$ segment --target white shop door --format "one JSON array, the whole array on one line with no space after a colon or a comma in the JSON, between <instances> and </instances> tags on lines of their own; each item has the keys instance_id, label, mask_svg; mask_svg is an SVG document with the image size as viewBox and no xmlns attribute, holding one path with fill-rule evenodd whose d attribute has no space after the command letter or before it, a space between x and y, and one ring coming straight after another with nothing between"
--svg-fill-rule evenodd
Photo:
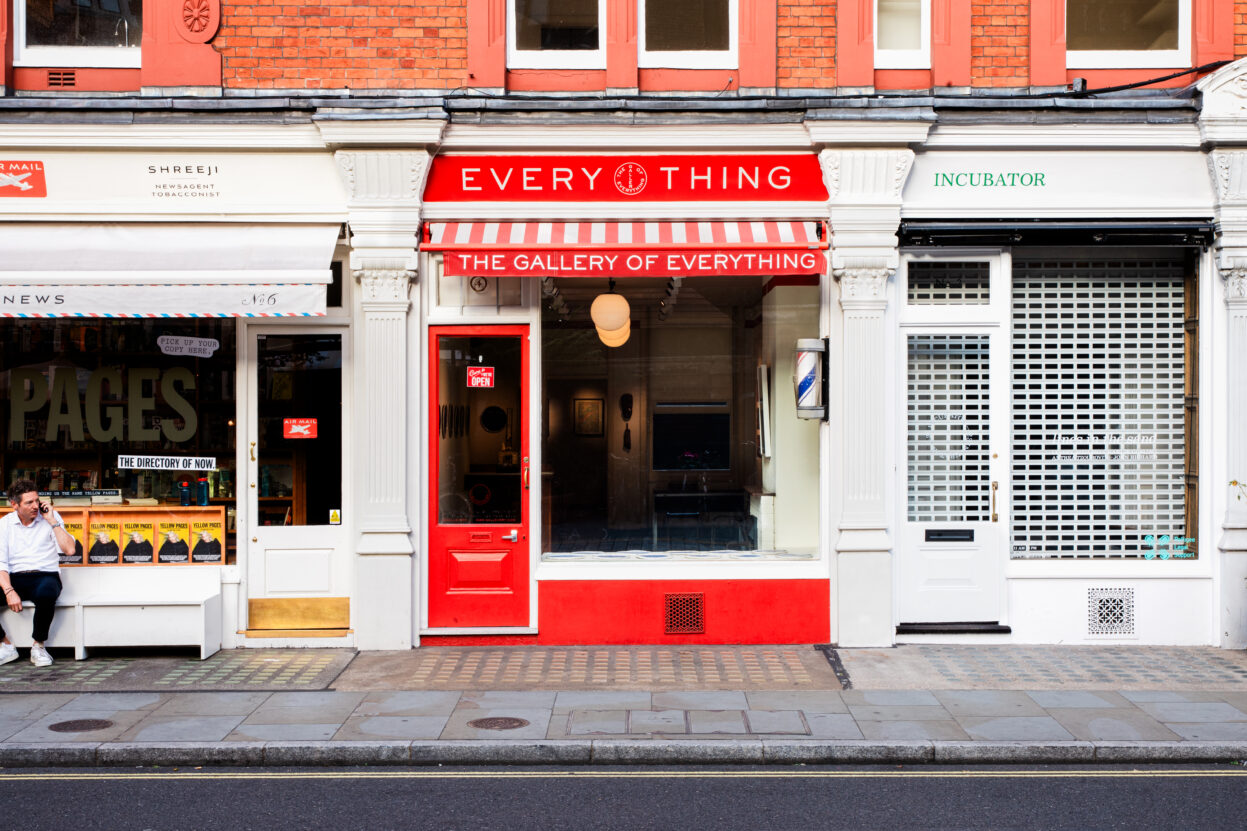
<instances>
[{"instance_id":1,"label":"white shop door","mask_svg":"<svg viewBox=\"0 0 1247 831\"><path fill-rule=\"evenodd\" d=\"M1002 255L955 260L907 258L899 283L903 303L900 314L899 375L903 383L899 404L901 471L897 552L897 619L899 624L999 624L1003 615L1003 568L1007 558L1007 465L1009 396L1008 291Z\"/></svg>"}]
</instances>

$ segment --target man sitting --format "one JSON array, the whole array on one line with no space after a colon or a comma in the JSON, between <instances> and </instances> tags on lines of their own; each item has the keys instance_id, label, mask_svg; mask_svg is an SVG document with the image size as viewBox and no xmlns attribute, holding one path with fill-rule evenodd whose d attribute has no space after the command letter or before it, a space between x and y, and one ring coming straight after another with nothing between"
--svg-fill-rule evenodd
<instances>
[{"instance_id":1,"label":"man sitting","mask_svg":"<svg viewBox=\"0 0 1247 831\"><path fill-rule=\"evenodd\" d=\"M55 604L62 587L59 572L60 555L73 555L75 550L73 537L65 530L63 518L39 499L36 484L29 479L20 479L11 484L7 496L14 511L0 519L0 586L9 610L22 612L24 599L35 604L30 661L38 667L50 666L53 662L44 645L55 613ZM19 657L16 648L0 627L0 664L9 663Z\"/></svg>"}]
</instances>

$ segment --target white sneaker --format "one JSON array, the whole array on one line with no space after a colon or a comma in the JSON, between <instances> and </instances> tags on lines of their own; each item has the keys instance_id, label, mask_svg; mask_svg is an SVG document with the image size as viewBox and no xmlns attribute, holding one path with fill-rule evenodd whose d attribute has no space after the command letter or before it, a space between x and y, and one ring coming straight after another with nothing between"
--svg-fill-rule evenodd
<instances>
[{"instance_id":1,"label":"white sneaker","mask_svg":"<svg viewBox=\"0 0 1247 831\"><path fill-rule=\"evenodd\" d=\"M6 664L16 660L19 656L16 647L11 643L0 643L0 665Z\"/></svg>"},{"instance_id":2,"label":"white sneaker","mask_svg":"<svg viewBox=\"0 0 1247 831\"><path fill-rule=\"evenodd\" d=\"M38 667L46 667L53 664L53 660L43 645L36 644L32 646L30 657L31 663Z\"/></svg>"}]
</instances>

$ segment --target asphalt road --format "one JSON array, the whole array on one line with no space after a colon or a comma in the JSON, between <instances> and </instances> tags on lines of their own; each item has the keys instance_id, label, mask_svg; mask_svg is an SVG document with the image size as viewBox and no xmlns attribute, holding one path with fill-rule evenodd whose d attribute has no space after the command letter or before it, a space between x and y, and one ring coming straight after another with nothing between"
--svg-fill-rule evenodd
<instances>
[{"instance_id":1,"label":"asphalt road","mask_svg":"<svg viewBox=\"0 0 1247 831\"><path fill-rule=\"evenodd\" d=\"M402 829L629 829L952 829L1236 829L1247 825L1247 767L1229 766L1055 768L1051 767L739 768L539 768L169 769L0 771L0 827L7 829L137 829L180 831L184 829Z\"/></svg>"}]
</instances>

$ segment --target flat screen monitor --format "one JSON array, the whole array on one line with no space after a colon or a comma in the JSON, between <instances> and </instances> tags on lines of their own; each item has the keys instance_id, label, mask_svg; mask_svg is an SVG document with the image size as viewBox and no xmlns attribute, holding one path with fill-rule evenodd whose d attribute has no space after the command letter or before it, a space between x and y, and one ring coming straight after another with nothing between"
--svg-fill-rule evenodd
<instances>
[{"instance_id":1,"label":"flat screen monitor","mask_svg":"<svg viewBox=\"0 0 1247 831\"><path fill-rule=\"evenodd\" d=\"M731 470L731 447L730 416L726 413L654 413L653 418L652 447L653 470L659 471L702 470Z\"/></svg>"}]
</instances>

